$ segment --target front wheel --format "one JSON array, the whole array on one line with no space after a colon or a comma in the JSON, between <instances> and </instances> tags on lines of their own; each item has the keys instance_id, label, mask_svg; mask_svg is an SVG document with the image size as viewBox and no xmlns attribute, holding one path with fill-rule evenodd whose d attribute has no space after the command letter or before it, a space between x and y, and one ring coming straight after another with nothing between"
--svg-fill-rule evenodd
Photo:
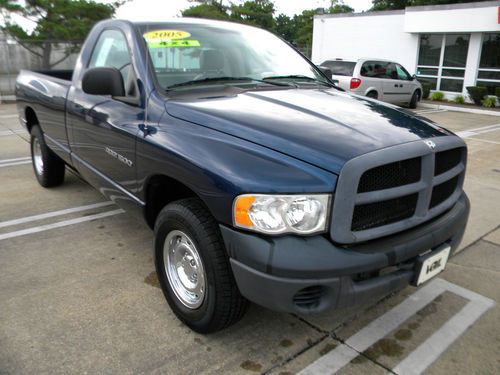
<instances>
[{"instance_id":1,"label":"front wheel","mask_svg":"<svg viewBox=\"0 0 500 375\"><path fill-rule=\"evenodd\" d=\"M31 128L31 155L34 172L37 179L41 186L46 187L53 187L62 184L64 180L65 170L65 162L52 152L47 146L44 139L42 129L36 125Z\"/></svg>"},{"instance_id":2,"label":"front wheel","mask_svg":"<svg viewBox=\"0 0 500 375\"><path fill-rule=\"evenodd\" d=\"M157 275L163 292L171 308L178 318L195 331L201 333L208 333L218 331L238 321L243 315L246 309L247 301L241 296L235 282L217 223L202 202L195 198L188 198L171 203L162 209L156 221L155 228L155 262Z\"/></svg>"},{"instance_id":3,"label":"front wheel","mask_svg":"<svg viewBox=\"0 0 500 375\"><path fill-rule=\"evenodd\" d=\"M414 92L410 101L409 106L412 110L413 109L417 108L417 104L420 99L420 95L418 90Z\"/></svg>"}]
</instances>

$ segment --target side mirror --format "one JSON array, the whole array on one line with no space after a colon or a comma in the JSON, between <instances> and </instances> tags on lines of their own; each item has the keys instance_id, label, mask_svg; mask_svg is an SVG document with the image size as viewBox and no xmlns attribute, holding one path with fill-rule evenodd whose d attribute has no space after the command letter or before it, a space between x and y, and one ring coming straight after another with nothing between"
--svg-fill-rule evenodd
<instances>
[{"instance_id":1,"label":"side mirror","mask_svg":"<svg viewBox=\"0 0 500 375\"><path fill-rule=\"evenodd\" d=\"M417 80L417 78L416 74L413 74L412 76L412 80Z\"/></svg>"},{"instance_id":2,"label":"side mirror","mask_svg":"<svg viewBox=\"0 0 500 375\"><path fill-rule=\"evenodd\" d=\"M324 75L325 74L329 79L332 79L332 72L329 68L322 66L318 66L318 69L322 71Z\"/></svg>"},{"instance_id":3,"label":"side mirror","mask_svg":"<svg viewBox=\"0 0 500 375\"><path fill-rule=\"evenodd\" d=\"M84 73L82 81L82 89L85 93L93 95L107 95L119 97L125 96L125 89L122 75L121 74L118 69L109 67L98 67L89 69Z\"/></svg>"}]
</instances>

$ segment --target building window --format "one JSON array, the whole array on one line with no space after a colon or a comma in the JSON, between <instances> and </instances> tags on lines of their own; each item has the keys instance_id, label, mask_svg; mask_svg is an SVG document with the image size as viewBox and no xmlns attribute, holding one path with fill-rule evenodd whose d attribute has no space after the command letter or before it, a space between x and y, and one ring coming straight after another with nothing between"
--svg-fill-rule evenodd
<instances>
[{"instance_id":1,"label":"building window","mask_svg":"<svg viewBox=\"0 0 500 375\"><path fill-rule=\"evenodd\" d=\"M500 87L500 33L484 33L483 38L480 62L478 72L476 86L484 86L488 88L489 94L494 95L496 87Z\"/></svg>"},{"instance_id":2,"label":"building window","mask_svg":"<svg viewBox=\"0 0 500 375\"><path fill-rule=\"evenodd\" d=\"M469 44L469 34L421 34L417 72L419 80L430 82L431 89L452 92L462 92L463 88L463 81Z\"/></svg>"}]
</instances>

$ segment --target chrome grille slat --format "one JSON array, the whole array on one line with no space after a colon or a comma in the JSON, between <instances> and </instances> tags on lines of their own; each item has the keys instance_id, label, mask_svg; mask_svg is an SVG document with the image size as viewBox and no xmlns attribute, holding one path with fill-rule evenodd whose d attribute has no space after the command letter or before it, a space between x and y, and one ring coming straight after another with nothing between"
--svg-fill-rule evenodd
<instances>
[{"instance_id":1,"label":"chrome grille slat","mask_svg":"<svg viewBox=\"0 0 500 375\"><path fill-rule=\"evenodd\" d=\"M423 140L390 147L359 156L347 162L341 172L338 179L331 219L330 236L336 243L354 243L381 237L413 227L431 219L451 207L461 195L466 163L466 146L461 138L454 136L433 137L432 140L436 146L432 151ZM418 165L422 168L418 171L405 171L405 164L411 167ZM402 173L403 177L393 177L389 173ZM366 176L377 179L374 183L370 183ZM370 191L370 190L386 186L392 187ZM358 188L363 176L363 188ZM402 154L406 158L399 163ZM436 186L443 184L440 188L436 190ZM383 169L387 164L388 170ZM415 181L417 175L419 180Z\"/></svg>"}]
</instances>

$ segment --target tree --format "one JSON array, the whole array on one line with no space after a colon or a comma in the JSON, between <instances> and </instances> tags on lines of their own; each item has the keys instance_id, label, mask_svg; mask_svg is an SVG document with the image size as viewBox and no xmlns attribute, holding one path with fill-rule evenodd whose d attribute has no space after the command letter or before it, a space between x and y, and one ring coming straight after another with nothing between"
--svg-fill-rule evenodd
<instances>
[{"instance_id":1,"label":"tree","mask_svg":"<svg viewBox=\"0 0 500 375\"><path fill-rule=\"evenodd\" d=\"M434 5L460 3L477 2L484 1L486 0L372 0L372 6L371 11L394 10L403 9L408 6Z\"/></svg>"},{"instance_id":2,"label":"tree","mask_svg":"<svg viewBox=\"0 0 500 375\"><path fill-rule=\"evenodd\" d=\"M279 14L275 19L275 32L283 38L288 41L293 41L296 35L296 27L294 20L288 16L284 14Z\"/></svg>"},{"instance_id":3,"label":"tree","mask_svg":"<svg viewBox=\"0 0 500 375\"><path fill-rule=\"evenodd\" d=\"M255 0L251 1L246 1L240 5L231 5L231 19L236 21L253 25L269 30L274 30L275 26L275 21L273 17L275 11L273 2L269 0Z\"/></svg>"},{"instance_id":4,"label":"tree","mask_svg":"<svg viewBox=\"0 0 500 375\"><path fill-rule=\"evenodd\" d=\"M190 17L210 19L226 20L230 18L227 12L227 8L222 3L222 1L217 1L214 0L210 1L195 1L200 4L193 6L182 11L182 17Z\"/></svg>"},{"instance_id":5,"label":"tree","mask_svg":"<svg viewBox=\"0 0 500 375\"><path fill-rule=\"evenodd\" d=\"M349 6L344 4L342 0L331 0L330 2L330 6L328 12L328 13L332 14L345 13L350 13L355 12L353 8Z\"/></svg>"},{"instance_id":6,"label":"tree","mask_svg":"<svg viewBox=\"0 0 500 375\"><path fill-rule=\"evenodd\" d=\"M0 14L4 24L0 29L18 41L22 46L41 58L43 68L51 68L64 60L77 49L79 44L86 36L94 24L99 21L113 16L117 7L121 5L121 1L110 4L100 4L90 0L26 0L23 5L15 0L0 0ZM17 14L25 19L35 22L36 26L32 32L28 32L18 24L12 21L12 14ZM53 46L63 42L66 46L63 56L55 61L51 60Z\"/></svg>"}]
</instances>

